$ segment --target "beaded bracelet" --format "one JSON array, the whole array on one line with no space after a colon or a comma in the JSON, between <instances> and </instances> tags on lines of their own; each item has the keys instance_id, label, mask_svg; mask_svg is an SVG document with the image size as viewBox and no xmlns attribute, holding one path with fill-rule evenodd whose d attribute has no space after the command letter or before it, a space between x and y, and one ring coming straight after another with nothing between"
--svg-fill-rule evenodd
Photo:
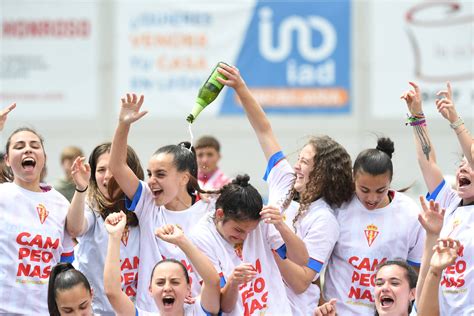
<instances>
[{"instance_id":1,"label":"beaded bracelet","mask_svg":"<svg viewBox=\"0 0 474 316\"><path fill-rule=\"evenodd\" d=\"M426 120L423 115L423 117L412 116L408 116L406 125L415 126L426 126ZM423 114L421 113L416 113L419 114Z\"/></svg>"}]
</instances>

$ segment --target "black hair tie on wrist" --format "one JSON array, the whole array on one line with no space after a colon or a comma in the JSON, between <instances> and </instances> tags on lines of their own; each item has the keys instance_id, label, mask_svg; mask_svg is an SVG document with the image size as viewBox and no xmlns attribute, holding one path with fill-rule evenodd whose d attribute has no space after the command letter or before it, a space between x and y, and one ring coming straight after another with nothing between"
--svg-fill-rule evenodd
<instances>
[{"instance_id":1,"label":"black hair tie on wrist","mask_svg":"<svg viewBox=\"0 0 474 316\"><path fill-rule=\"evenodd\" d=\"M75 192L76 191L80 193L84 193L88 188L88 184L83 190L79 190L76 186L75 188Z\"/></svg>"}]
</instances>

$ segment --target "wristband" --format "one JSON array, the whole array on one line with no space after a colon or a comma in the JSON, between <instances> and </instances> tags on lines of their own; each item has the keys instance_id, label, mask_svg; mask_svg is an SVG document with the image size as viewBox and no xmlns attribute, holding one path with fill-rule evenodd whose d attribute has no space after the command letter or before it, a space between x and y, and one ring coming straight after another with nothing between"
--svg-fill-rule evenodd
<instances>
[{"instance_id":1,"label":"wristband","mask_svg":"<svg viewBox=\"0 0 474 316\"><path fill-rule=\"evenodd\" d=\"M88 187L88 185L82 190L80 190L76 187L75 186L75 191L81 193L85 193L83 192L87 191Z\"/></svg>"},{"instance_id":2,"label":"wristband","mask_svg":"<svg viewBox=\"0 0 474 316\"><path fill-rule=\"evenodd\" d=\"M459 117L455 122L451 123L450 122L450 126L452 129L456 129L460 126L464 124L464 121Z\"/></svg>"}]
</instances>

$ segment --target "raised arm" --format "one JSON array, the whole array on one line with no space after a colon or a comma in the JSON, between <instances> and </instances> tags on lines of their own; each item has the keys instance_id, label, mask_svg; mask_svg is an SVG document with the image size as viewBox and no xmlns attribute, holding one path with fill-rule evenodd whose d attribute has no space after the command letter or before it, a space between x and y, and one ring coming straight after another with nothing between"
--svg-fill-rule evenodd
<instances>
[{"instance_id":1,"label":"raised arm","mask_svg":"<svg viewBox=\"0 0 474 316\"><path fill-rule=\"evenodd\" d=\"M422 106L422 97L420 89L418 85L412 82L409 82L413 89L407 91L400 97L406 101L406 102L410 115L408 124L413 127L414 136L417 155L419 166L423 175L425 183L430 193L432 193L443 180L443 175L436 162L435 152L431 141L429 135L425 117Z\"/></svg>"},{"instance_id":2,"label":"raised arm","mask_svg":"<svg viewBox=\"0 0 474 316\"><path fill-rule=\"evenodd\" d=\"M220 278L216 270L210 260L186 237L181 229L175 225L166 225L155 230L155 234L161 239L167 242L177 245L185 254L197 272L201 277L203 281L201 292L201 305L206 311L213 314L217 314L220 309Z\"/></svg>"},{"instance_id":3,"label":"raised arm","mask_svg":"<svg viewBox=\"0 0 474 316\"><path fill-rule=\"evenodd\" d=\"M442 272L445 268L453 264L458 256L458 252L461 246L459 241L448 238L444 239L440 239L438 243L433 249L434 253L430 261L430 266L417 307L417 314L420 316L435 316L440 314L439 309L439 288Z\"/></svg>"},{"instance_id":4,"label":"raised arm","mask_svg":"<svg viewBox=\"0 0 474 316\"><path fill-rule=\"evenodd\" d=\"M67 214L66 223L66 228L71 237L81 236L86 231L88 223L86 217L84 216L85 202L91 171L89 164L84 164L85 157L77 157L74 162L71 168L71 173L76 189L74 194Z\"/></svg>"},{"instance_id":5,"label":"raised arm","mask_svg":"<svg viewBox=\"0 0 474 316\"><path fill-rule=\"evenodd\" d=\"M274 252L274 257L283 278L288 285L298 294L303 293L311 284L317 272L307 267L309 259L309 255L306 247L303 241L286 225L278 208L271 206L265 206L260 214L261 214L263 220L268 224L273 224L280 234L286 246L286 259L281 258L280 254Z\"/></svg>"},{"instance_id":6,"label":"raised arm","mask_svg":"<svg viewBox=\"0 0 474 316\"><path fill-rule=\"evenodd\" d=\"M427 205L424 197L420 195L420 203L422 207L422 210L418 217L418 220L425 230L426 234L424 249L416 287L416 301L419 301L426 277L429 271L430 263L433 253L433 249L437 242L440 232L442 228L445 211L445 209L440 208L440 205L432 200Z\"/></svg>"},{"instance_id":7,"label":"raised arm","mask_svg":"<svg viewBox=\"0 0 474 316\"><path fill-rule=\"evenodd\" d=\"M117 316L134 316L136 313L134 304L130 299L121 289L120 251L120 244L122 236L126 223L126 215L122 212L118 213L113 213L108 216L105 221L105 225L109 235L108 247L104 270L104 290L111 305Z\"/></svg>"},{"instance_id":8,"label":"raised arm","mask_svg":"<svg viewBox=\"0 0 474 316\"><path fill-rule=\"evenodd\" d=\"M121 99L121 110L119 116L119 121L112 143L109 163L109 167L112 174L122 190L129 199L132 199L139 185L139 179L130 168L127 164L127 142L130 125L147 114L147 110L139 112L144 100L144 96L142 95L138 98L136 94L127 94L126 97Z\"/></svg>"},{"instance_id":9,"label":"raised arm","mask_svg":"<svg viewBox=\"0 0 474 316\"><path fill-rule=\"evenodd\" d=\"M442 90L437 93L437 96L442 98L436 100L436 106L438 111L445 119L449 121L451 127L456 134L463 151L463 153L471 167L474 171L474 140L471 136L468 129L465 125L463 120L458 116L453 100L452 91L450 83L448 81L446 90Z\"/></svg>"},{"instance_id":10,"label":"raised arm","mask_svg":"<svg viewBox=\"0 0 474 316\"><path fill-rule=\"evenodd\" d=\"M234 268L231 274L227 277L227 281L225 285L221 290L221 308L222 312L227 313L231 313L235 307L238 299L239 293L239 289L240 285L244 284L251 281L256 277L257 273L253 267L250 263L242 263Z\"/></svg>"},{"instance_id":11,"label":"raised arm","mask_svg":"<svg viewBox=\"0 0 474 316\"><path fill-rule=\"evenodd\" d=\"M15 108L16 108L16 103L12 103L12 104L5 108L0 111L0 131L2 131L4 127L6 121L9 113Z\"/></svg>"},{"instance_id":12,"label":"raised arm","mask_svg":"<svg viewBox=\"0 0 474 316\"><path fill-rule=\"evenodd\" d=\"M281 150L281 148L274 134L270 123L263 110L251 93L240 75L239 70L235 67L220 63L218 71L224 75L228 80L218 77L217 80L222 83L233 88L236 92L241 102L251 125L255 132L263 152L267 160L267 161L271 158L273 154Z\"/></svg>"}]
</instances>

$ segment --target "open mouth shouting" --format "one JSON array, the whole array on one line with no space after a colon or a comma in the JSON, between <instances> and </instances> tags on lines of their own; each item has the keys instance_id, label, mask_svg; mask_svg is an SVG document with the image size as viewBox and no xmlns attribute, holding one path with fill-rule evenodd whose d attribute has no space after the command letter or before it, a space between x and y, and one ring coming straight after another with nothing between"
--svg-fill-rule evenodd
<instances>
[{"instance_id":1,"label":"open mouth shouting","mask_svg":"<svg viewBox=\"0 0 474 316\"><path fill-rule=\"evenodd\" d=\"M27 157L23 159L21 163L22 167L27 171L32 171L36 165L36 160L34 158L30 157Z\"/></svg>"},{"instance_id":2,"label":"open mouth shouting","mask_svg":"<svg viewBox=\"0 0 474 316\"><path fill-rule=\"evenodd\" d=\"M153 196L153 198L156 199L160 197L162 195L163 191L162 189L154 188L151 189Z\"/></svg>"},{"instance_id":3,"label":"open mouth shouting","mask_svg":"<svg viewBox=\"0 0 474 316\"><path fill-rule=\"evenodd\" d=\"M461 188L468 186L471 184L471 180L468 178L464 176L460 175L458 181L458 187Z\"/></svg>"},{"instance_id":4,"label":"open mouth shouting","mask_svg":"<svg viewBox=\"0 0 474 316\"><path fill-rule=\"evenodd\" d=\"M382 309L388 309L393 306L394 302L394 299L391 297L387 295L382 295L380 298L380 302Z\"/></svg>"},{"instance_id":5,"label":"open mouth shouting","mask_svg":"<svg viewBox=\"0 0 474 316\"><path fill-rule=\"evenodd\" d=\"M175 298L174 297L170 295L167 295L162 298L162 301L165 308L172 308L175 302Z\"/></svg>"}]
</instances>

